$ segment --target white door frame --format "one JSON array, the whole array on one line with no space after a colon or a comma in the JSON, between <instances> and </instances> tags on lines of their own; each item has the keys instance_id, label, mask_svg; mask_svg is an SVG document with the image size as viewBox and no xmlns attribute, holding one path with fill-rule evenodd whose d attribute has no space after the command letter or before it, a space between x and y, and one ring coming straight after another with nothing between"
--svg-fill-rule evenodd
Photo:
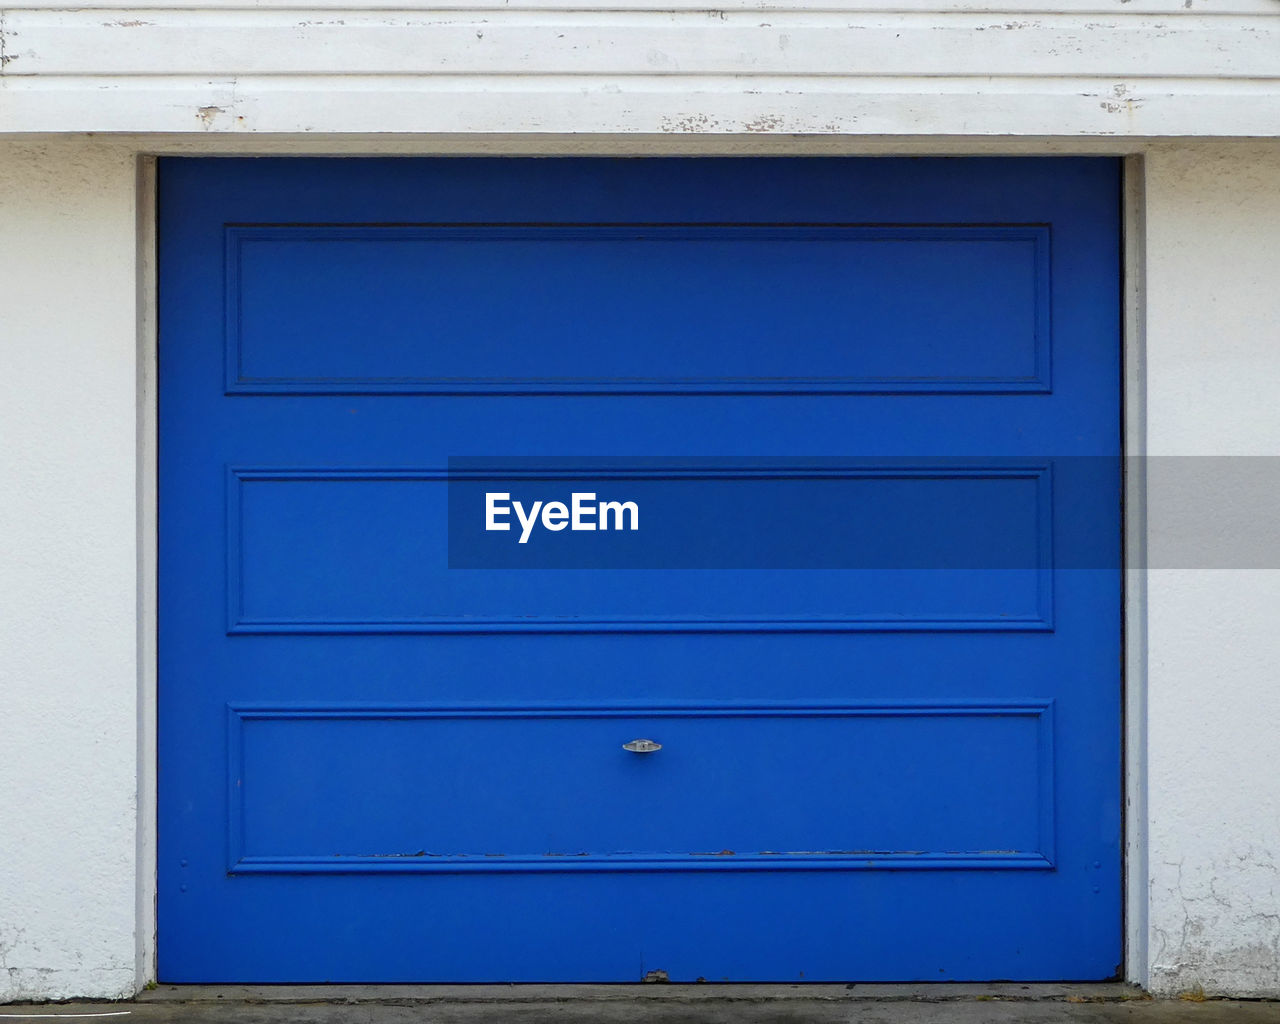
<instances>
[{"instance_id":1,"label":"white door frame","mask_svg":"<svg viewBox=\"0 0 1280 1024\"><path fill-rule=\"evenodd\" d=\"M1145 172L1143 158L1131 142L1109 153L1095 140L996 140L980 143L964 140L878 141L851 137L707 136L634 137L510 136L422 140L318 139L312 138L245 140L224 136L206 139L176 139L167 146L140 147L137 168L137 525L138 781L136 923L136 975L139 988L156 980L157 751L157 369L156 158L162 155L505 155L847 155L851 156L924 155L952 156L1103 155L1123 157L1123 449L1124 457L1123 523L1126 566L1145 566L1146 523L1145 228ZM1123 639L1124 957L1122 977L1133 984L1148 985L1147 720L1147 621L1146 572L1126 570L1124 581Z\"/></svg>"}]
</instances>

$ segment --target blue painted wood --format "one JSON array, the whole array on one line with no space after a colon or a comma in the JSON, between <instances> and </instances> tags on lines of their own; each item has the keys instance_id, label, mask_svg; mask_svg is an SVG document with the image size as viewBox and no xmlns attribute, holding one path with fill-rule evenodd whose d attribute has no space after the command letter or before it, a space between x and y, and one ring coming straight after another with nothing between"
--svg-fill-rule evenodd
<instances>
[{"instance_id":1,"label":"blue painted wood","mask_svg":"<svg viewBox=\"0 0 1280 1024\"><path fill-rule=\"evenodd\" d=\"M228 392L265 394L872 393L970 393L1041 392L1049 390L1049 232L1045 226L719 226L630 225L626 226L234 227L227 229ZM768 278L770 302L753 304L750 318L735 313L744 280ZM856 317L830 317L829 297L837 292ZM310 342L320 330L331 340L323 347ZM492 302L497 279L504 301Z\"/></svg>"},{"instance_id":2,"label":"blue painted wood","mask_svg":"<svg viewBox=\"0 0 1280 1024\"><path fill-rule=\"evenodd\" d=\"M976 465L956 459L934 467L854 464L762 470L713 466L698 470L669 468L586 470L272 470L232 468L228 485L228 628L231 633L664 632L887 630L1039 630L1052 628L1052 477L1048 465ZM634 536L559 534L550 550L546 537L524 547L483 529L484 493L495 488L515 495L532 482L534 490L623 486L644 508L645 527ZM803 516L804 524L763 545L759 538L787 517ZM458 569L520 569L497 589L488 576ZM626 569L625 586L599 574L600 567ZM822 521L840 523L814 546L811 534ZM317 559L314 552L332 548L342 538L342 559ZM718 571L681 573L679 590L672 589L670 569ZM439 538L449 536L448 562L436 557ZM694 506L716 511L687 522L683 515ZM376 574L377 588L362 585Z\"/></svg>"},{"instance_id":3,"label":"blue painted wood","mask_svg":"<svg viewBox=\"0 0 1280 1024\"><path fill-rule=\"evenodd\" d=\"M799 706L782 704L603 707L232 707L228 751L229 873L291 873L515 871L984 869L1053 868L1053 752L1052 703L958 702ZM535 776L517 759L492 758L445 793L417 788L417 781L450 772L478 736L491 748L536 746L543 753ZM829 816L822 781L856 777L869 761L896 779L895 787L854 788L845 793L845 815ZM780 762L814 782L762 816L758 799ZM407 788L421 815L436 823L430 849L395 801L367 802L362 794L391 786ZM613 739L621 735L661 735L666 756L637 759ZM720 745L767 752L724 771ZM935 773L915 773L916 746L926 734ZM456 803L490 803L492 814L458 819L451 812ZM632 809L625 817L593 798L603 786ZM917 813L901 819L888 804L908 799ZM579 770L584 757L596 762L601 773L584 779ZM975 815L972 808L999 800L999 812ZM556 813L562 800L577 807L571 818ZM296 816L281 820L279 805L294 804ZM701 741L709 729L718 734L718 746ZM902 831L895 835L883 831L891 819ZM718 808L715 817L699 813L706 805Z\"/></svg>"},{"instance_id":4,"label":"blue painted wood","mask_svg":"<svg viewBox=\"0 0 1280 1024\"><path fill-rule=\"evenodd\" d=\"M1114 160L585 159L581 160L162 160L160 171L160 528L159 973L164 981L628 981L660 968L676 980L1079 980L1112 977L1121 959L1119 168ZM524 548L468 519L489 479L462 456L510 461L504 490L547 499L584 480L605 491L597 469L566 475L563 460L613 460L612 486L639 488L647 526L632 536L542 532ZM661 510L692 506L721 516L737 501L743 513L716 532ZM621 748L641 736L664 744L648 755Z\"/></svg>"}]
</instances>

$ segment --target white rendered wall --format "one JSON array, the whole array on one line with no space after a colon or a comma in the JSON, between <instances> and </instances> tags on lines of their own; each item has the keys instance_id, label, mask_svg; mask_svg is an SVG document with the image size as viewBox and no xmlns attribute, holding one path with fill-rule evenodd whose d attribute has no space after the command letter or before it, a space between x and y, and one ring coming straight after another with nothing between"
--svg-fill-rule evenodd
<instances>
[{"instance_id":1,"label":"white rendered wall","mask_svg":"<svg viewBox=\"0 0 1280 1024\"><path fill-rule=\"evenodd\" d=\"M127 150L82 143L41 145L0 142L0 552L0 968L0 1000L80 995L121 996L135 992L136 793L137 731L135 500L135 162Z\"/></svg>"},{"instance_id":2,"label":"white rendered wall","mask_svg":"<svg viewBox=\"0 0 1280 1024\"><path fill-rule=\"evenodd\" d=\"M1156 568L1148 576L1148 794L1150 986L1162 995L1202 987L1208 994L1280 995L1280 570ZM1157 550L1162 530L1198 498L1175 486L1181 472L1162 468L1161 455L1280 455L1280 144L1241 149L1203 145L1153 149L1147 158L1147 446L1154 459L1149 496L1149 530ZM1225 518L1238 516L1237 495L1221 494L1205 500ZM1274 523L1280 493L1271 493L1258 511ZM1156 550L1152 565L1168 561Z\"/></svg>"}]
</instances>

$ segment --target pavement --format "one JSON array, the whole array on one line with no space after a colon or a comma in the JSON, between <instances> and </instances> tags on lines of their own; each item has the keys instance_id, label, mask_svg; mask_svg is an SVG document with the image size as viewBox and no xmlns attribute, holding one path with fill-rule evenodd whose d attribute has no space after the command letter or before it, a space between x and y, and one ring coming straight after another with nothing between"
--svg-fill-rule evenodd
<instances>
[{"instance_id":1,"label":"pavement","mask_svg":"<svg viewBox=\"0 0 1280 1024\"><path fill-rule=\"evenodd\" d=\"M0 1006L0 1022L45 1019L107 1024L838 1024L1280 1024L1280 1002L1215 1000L1188 993L1188 998L1156 1000L1126 985L676 985L313 986L162 986L124 1003L79 1002Z\"/></svg>"}]
</instances>

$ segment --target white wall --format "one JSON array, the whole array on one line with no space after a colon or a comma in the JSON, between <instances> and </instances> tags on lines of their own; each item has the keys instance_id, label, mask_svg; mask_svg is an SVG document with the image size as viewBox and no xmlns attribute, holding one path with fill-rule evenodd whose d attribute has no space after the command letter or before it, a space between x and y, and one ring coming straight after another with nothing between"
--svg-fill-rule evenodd
<instances>
[{"instance_id":1,"label":"white wall","mask_svg":"<svg viewBox=\"0 0 1280 1024\"><path fill-rule=\"evenodd\" d=\"M1161 994L1202 987L1207 993L1280 996L1280 570L1158 568L1148 576L1148 750L1150 985ZM1147 444L1153 456L1280 455L1280 145L1227 149L1204 145L1153 149L1147 160ZM1184 491L1185 471L1158 464L1152 468L1149 509L1154 565L1162 561L1159 539L1192 503L1237 520L1232 494L1198 496ZM1272 491L1259 512L1274 523L1280 494ZM1254 472L1237 464L1226 475Z\"/></svg>"},{"instance_id":2,"label":"white wall","mask_svg":"<svg viewBox=\"0 0 1280 1024\"><path fill-rule=\"evenodd\" d=\"M0 547L3 567L0 591L0 1000L71 995L123 996L135 990L136 667L134 162L127 150L81 143L47 145L0 142Z\"/></svg>"},{"instance_id":3,"label":"white wall","mask_svg":"<svg viewBox=\"0 0 1280 1024\"><path fill-rule=\"evenodd\" d=\"M151 757L144 727L153 711L137 652L137 624L151 626L137 568L139 427L134 150L178 146L172 138L17 142L0 137L0 531L4 538L0 636L0 999L129 995L149 979L152 881L149 777L139 784L137 766ZM1148 912L1149 950L1132 950L1132 970L1160 994L1202 986L1210 993L1280 996L1280 755L1280 572L1158 569L1149 577L1148 881L1140 880L1130 906ZM1146 201L1146 434L1153 454L1280 453L1280 144L1199 143L1148 147ZM1154 478L1150 499L1154 533L1176 508ZM279 150L343 149L341 139L263 143ZM779 136L726 141L735 152L779 148ZM1005 148L953 140L913 145L913 151ZM539 143L545 152L585 147L580 138ZM429 152L442 142L404 140L397 150ZM792 152L811 145L792 138Z\"/></svg>"}]
</instances>

